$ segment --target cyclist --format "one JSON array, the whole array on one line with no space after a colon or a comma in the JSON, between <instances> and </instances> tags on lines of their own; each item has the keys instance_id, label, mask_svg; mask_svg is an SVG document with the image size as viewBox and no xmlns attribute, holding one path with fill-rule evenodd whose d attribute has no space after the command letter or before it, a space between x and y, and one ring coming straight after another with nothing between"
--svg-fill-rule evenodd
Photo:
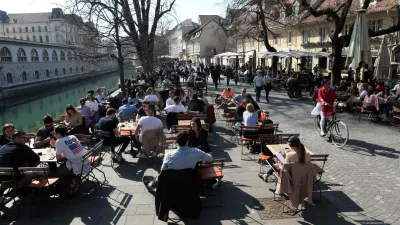
<instances>
[{"instance_id":1,"label":"cyclist","mask_svg":"<svg viewBox=\"0 0 400 225\"><path fill-rule=\"evenodd\" d=\"M326 119L332 117L334 113L334 102L336 98L336 96L334 92L330 87L331 83L328 79L324 79L322 83L322 88L319 89L318 94L318 100L322 105L320 116L321 116L320 126L321 128L321 136L325 136L327 132L326 129Z\"/></svg>"}]
</instances>

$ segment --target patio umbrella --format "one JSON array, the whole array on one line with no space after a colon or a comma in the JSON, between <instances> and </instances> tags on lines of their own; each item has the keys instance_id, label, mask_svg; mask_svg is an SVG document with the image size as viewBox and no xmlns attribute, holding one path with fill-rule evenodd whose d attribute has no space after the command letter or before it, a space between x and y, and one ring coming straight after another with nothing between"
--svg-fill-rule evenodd
<instances>
[{"instance_id":1,"label":"patio umbrella","mask_svg":"<svg viewBox=\"0 0 400 225\"><path fill-rule=\"evenodd\" d=\"M383 38L379 51L378 56L375 62L374 67L375 67L374 74L374 78L384 78L388 76L389 74L390 62L390 58L388 49L387 44L387 37L386 34Z\"/></svg>"},{"instance_id":2,"label":"patio umbrella","mask_svg":"<svg viewBox=\"0 0 400 225\"><path fill-rule=\"evenodd\" d=\"M353 69L357 68L360 62L364 62L370 66L372 65L372 60L370 46L370 40L368 28L368 20L366 16L366 11L368 10L362 9L357 10L357 15L352 34L348 51L346 63L348 66L351 62ZM360 5L364 5L364 0L360 0Z\"/></svg>"}]
</instances>

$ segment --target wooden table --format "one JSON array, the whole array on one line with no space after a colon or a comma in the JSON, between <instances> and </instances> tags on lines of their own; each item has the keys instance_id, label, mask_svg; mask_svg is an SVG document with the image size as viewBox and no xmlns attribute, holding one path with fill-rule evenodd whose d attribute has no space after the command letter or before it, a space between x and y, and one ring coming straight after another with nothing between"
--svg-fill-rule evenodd
<instances>
[{"instance_id":1,"label":"wooden table","mask_svg":"<svg viewBox=\"0 0 400 225\"><path fill-rule=\"evenodd\" d=\"M56 156L55 158L56 153L55 149L52 149L50 150L54 152L54 157L51 157L49 156L47 150L49 149L44 148L40 149L33 149L33 150L36 154L40 153L43 155L39 155L40 159L40 162L45 163L56 163L57 161Z\"/></svg>"},{"instance_id":2,"label":"wooden table","mask_svg":"<svg viewBox=\"0 0 400 225\"><path fill-rule=\"evenodd\" d=\"M280 155L285 155L285 148L291 149L289 148L291 147L287 144L275 144L273 145L267 145L267 147L275 156L278 153L282 154ZM305 148L307 153L308 152L310 155L314 155L313 154L309 149Z\"/></svg>"},{"instance_id":3,"label":"wooden table","mask_svg":"<svg viewBox=\"0 0 400 225\"><path fill-rule=\"evenodd\" d=\"M235 111L237 107L227 107L227 110L230 111Z\"/></svg>"},{"instance_id":4,"label":"wooden table","mask_svg":"<svg viewBox=\"0 0 400 225\"><path fill-rule=\"evenodd\" d=\"M183 126L190 126L191 125L191 121L193 120L178 120L178 125ZM204 125L205 123L205 121L203 120L201 120L201 124Z\"/></svg>"},{"instance_id":5,"label":"wooden table","mask_svg":"<svg viewBox=\"0 0 400 225\"><path fill-rule=\"evenodd\" d=\"M137 129L137 124L136 122L132 122L126 121L127 122L122 122L118 124L118 127L121 132L121 136L122 134L123 133L129 133L131 135L135 135L136 127Z\"/></svg>"}]
</instances>

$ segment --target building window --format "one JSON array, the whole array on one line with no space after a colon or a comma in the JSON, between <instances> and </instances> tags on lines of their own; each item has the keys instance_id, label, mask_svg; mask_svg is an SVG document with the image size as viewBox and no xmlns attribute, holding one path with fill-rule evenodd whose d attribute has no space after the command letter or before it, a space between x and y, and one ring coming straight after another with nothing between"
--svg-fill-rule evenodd
<instances>
[{"instance_id":1,"label":"building window","mask_svg":"<svg viewBox=\"0 0 400 225\"><path fill-rule=\"evenodd\" d=\"M48 30L47 26L43 27L45 28L45 32L48 32Z\"/></svg>"},{"instance_id":2,"label":"building window","mask_svg":"<svg viewBox=\"0 0 400 225\"><path fill-rule=\"evenodd\" d=\"M378 20L370 20L369 23L369 29L373 31L377 31L381 29L382 27L382 19Z\"/></svg>"},{"instance_id":3,"label":"building window","mask_svg":"<svg viewBox=\"0 0 400 225\"><path fill-rule=\"evenodd\" d=\"M46 68L46 77L50 77L49 69L48 71Z\"/></svg>"},{"instance_id":4,"label":"building window","mask_svg":"<svg viewBox=\"0 0 400 225\"><path fill-rule=\"evenodd\" d=\"M63 68L63 75L66 75L66 70L67 69Z\"/></svg>"},{"instance_id":5,"label":"building window","mask_svg":"<svg viewBox=\"0 0 400 225\"><path fill-rule=\"evenodd\" d=\"M8 84L13 83L13 78L11 73L7 73L6 77L7 75L6 79L7 77L7 82Z\"/></svg>"},{"instance_id":6,"label":"building window","mask_svg":"<svg viewBox=\"0 0 400 225\"><path fill-rule=\"evenodd\" d=\"M58 69L55 69L55 76L58 76Z\"/></svg>"},{"instance_id":7,"label":"building window","mask_svg":"<svg viewBox=\"0 0 400 225\"><path fill-rule=\"evenodd\" d=\"M33 41L36 42L36 36L33 36Z\"/></svg>"},{"instance_id":8,"label":"building window","mask_svg":"<svg viewBox=\"0 0 400 225\"><path fill-rule=\"evenodd\" d=\"M17 52L17 58L18 62L26 62L27 60L26 52L23 50L25 49L19 48Z\"/></svg>"},{"instance_id":9,"label":"building window","mask_svg":"<svg viewBox=\"0 0 400 225\"><path fill-rule=\"evenodd\" d=\"M292 32L288 32L288 43L292 43Z\"/></svg>"},{"instance_id":10,"label":"building window","mask_svg":"<svg viewBox=\"0 0 400 225\"><path fill-rule=\"evenodd\" d=\"M58 61L58 56L56 51L54 50L53 49L52 56L52 61Z\"/></svg>"},{"instance_id":11,"label":"building window","mask_svg":"<svg viewBox=\"0 0 400 225\"><path fill-rule=\"evenodd\" d=\"M25 32L29 32L29 28L27 27L25 27Z\"/></svg>"},{"instance_id":12,"label":"building window","mask_svg":"<svg viewBox=\"0 0 400 225\"><path fill-rule=\"evenodd\" d=\"M42 61L47 61L45 62L49 61L49 58L47 50L44 49L42 52Z\"/></svg>"},{"instance_id":13,"label":"building window","mask_svg":"<svg viewBox=\"0 0 400 225\"><path fill-rule=\"evenodd\" d=\"M59 42L59 35L57 33L56 38L56 42Z\"/></svg>"},{"instance_id":14,"label":"building window","mask_svg":"<svg viewBox=\"0 0 400 225\"><path fill-rule=\"evenodd\" d=\"M54 30L56 31L60 30L58 28L58 26L54 26Z\"/></svg>"},{"instance_id":15,"label":"building window","mask_svg":"<svg viewBox=\"0 0 400 225\"><path fill-rule=\"evenodd\" d=\"M12 62L12 56L10 50L6 47L2 47L0 50L0 62Z\"/></svg>"},{"instance_id":16,"label":"building window","mask_svg":"<svg viewBox=\"0 0 400 225\"><path fill-rule=\"evenodd\" d=\"M71 61L72 59L72 55L70 51L69 53L68 51L67 56L68 61Z\"/></svg>"},{"instance_id":17,"label":"building window","mask_svg":"<svg viewBox=\"0 0 400 225\"><path fill-rule=\"evenodd\" d=\"M30 41L30 39L28 35L26 37L27 42L28 41Z\"/></svg>"},{"instance_id":18,"label":"building window","mask_svg":"<svg viewBox=\"0 0 400 225\"><path fill-rule=\"evenodd\" d=\"M35 78L38 79L40 78L40 75L38 71L36 69L35 74Z\"/></svg>"},{"instance_id":19,"label":"building window","mask_svg":"<svg viewBox=\"0 0 400 225\"><path fill-rule=\"evenodd\" d=\"M304 30L302 33L302 39L303 43L305 43L309 42L310 35L310 31L308 30Z\"/></svg>"},{"instance_id":20,"label":"building window","mask_svg":"<svg viewBox=\"0 0 400 225\"><path fill-rule=\"evenodd\" d=\"M46 42L49 42L49 36L46 35L45 40L46 38Z\"/></svg>"},{"instance_id":21,"label":"building window","mask_svg":"<svg viewBox=\"0 0 400 225\"><path fill-rule=\"evenodd\" d=\"M6 33L9 33L9 28L6 28Z\"/></svg>"},{"instance_id":22,"label":"building window","mask_svg":"<svg viewBox=\"0 0 400 225\"><path fill-rule=\"evenodd\" d=\"M22 29L23 28L19 27L19 33L22 33Z\"/></svg>"},{"instance_id":23,"label":"building window","mask_svg":"<svg viewBox=\"0 0 400 225\"><path fill-rule=\"evenodd\" d=\"M70 74L74 73L73 72L73 70L71 66L70 68Z\"/></svg>"},{"instance_id":24,"label":"building window","mask_svg":"<svg viewBox=\"0 0 400 225\"><path fill-rule=\"evenodd\" d=\"M42 27L38 26L38 32L41 32L41 28Z\"/></svg>"},{"instance_id":25,"label":"building window","mask_svg":"<svg viewBox=\"0 0 400 225\"><path fill-rule=\"evenodd\" d=\"M37 51L34 49L32 49L31 52L31 61L34 62L38 62L39 61L39 57Z\"/></svg>"},{"instance_id":26,"label":"building window","mask_svg":"<svg viewBox=\"0 0 400 225\"><path fill-rule=\"evenodd\" d=\"M42 36L39 36L39 41L42 42L43 42Z\"/></svg>"},{"instance_id":27,"label":"building window","mask_svg":"<svg viewBox=\"0 0 400 225\"><path fill-rule=\"evenodd\" d=\"M62 51L61 50L60 56L60 60L63 61L65 60L65 53Z\"/></svg>"},{"instance_id":28,"label":"building window","mask_svg":"<svg viewBox=\"0 0 400 225\"><path fill-rule=\"evenodd\" d=\"M16 33L15 28L16 27L12 27L13 34L14 33Z\"/></svg>"},{"instance_id":29,"label":"building window","mask_svg":"<svg viewBox=\"0 0 400 225\"><path fill-rule=\"evenodd\" d=\"M22 73L22 77L23 81L27 81L27 75L25 71L23 72Z\"/></svg>"},{"instance_id":30,"label":"building window","mask_svg":"<svg viewBox=\"0 0 400 225\"><path fill-rule=\"evenodd\" d=\"M33 27L31 27L32 32L35 32L35 28Z\"/></svg>"},{"instance_id":31,"label":"building window","mask_svg":"<svg viewBox=\"0 0 400 225\"><path fill-rule=\"evenodd\" d=\"M84 67L82 65L81 70L81 72L84 72Z\"/></svg>"},{"instance_id":32,"label":"building window","mask_svg":"<svg viewBox=\"0 0 400 225\"><path fill-rule=\"evenodd\" d=\"M328 40L329 30L329 28L320 28L319 32L320 34L320 42L324 42Z\"/></svg>"}]
</instances>

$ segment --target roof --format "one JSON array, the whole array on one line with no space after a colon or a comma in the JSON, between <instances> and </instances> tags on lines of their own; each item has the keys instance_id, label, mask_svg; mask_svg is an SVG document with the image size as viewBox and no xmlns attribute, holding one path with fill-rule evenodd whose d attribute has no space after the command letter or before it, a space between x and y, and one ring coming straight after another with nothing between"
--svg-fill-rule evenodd
<instances>
[{"instance_id":1,"label":"roof","mask_svg":"<svg viewBox=\"0 0 400 225\"><path fill-rule=\"evenodd\" d=\"M187 34L184 35L184 39L190 38L193 34L195 34L200 31L212 21L217 22L215 23L219 23L213 19L209 21L199 27L195 28L187 33Z\"/></svg>"},{"instance_id":2,"label":"roof","mask_svg":"<svg viewBox=\"0 0 400 225\"><path fill-rule=\"evenodd\" d=\"M198 26L198 24L194 22L190 19L187 19L183 21L178 25L185 26Z\"/></svg>"},{"instance_id":3,"label":"roof","mask_svg":"<svg viewBox=\"0 0 400 225\"><path fill-rule=\"evenodd\" d=\"M199 15L199 19L200 25L202 25L212 20L217 17L220 17L217 15Z\"/></svg>"},{"instance_id":4,"label":"roof","mask_svg":"<svg viewBox=\"0 0 400 225\"><path fill-rule=\"evenodd\" d=\"M51 12L44 12L40 13L18 13L12 14L14 13L8 14L9 19L10 18L9 22L12 23L29 23L44 22L48 21L51 17Z\"/></svg>"},{"instance_id":5,"label":"roof","mask_svg":"<svg viewBox=\"0 0 400 225\"><path fill-rule=\"evenodd\" d=\"M371 3L368 8L367 14L377 13L382 12L393 9L398 4L398 0L380 0L375 3ZM345 0L324 0L326 1L322 1L321 5L317 7L317 10L329 8L337 8L339 7L347 1ZM349 17L355 17L357 12L355 11L360 8L360 2L357 0L353 0L348 16ZM301 22L306 23L313 23L317 22L326 21L327 17L326 16L316 17L315 17L311 15Z\"/></svg>"}]
</instances>

